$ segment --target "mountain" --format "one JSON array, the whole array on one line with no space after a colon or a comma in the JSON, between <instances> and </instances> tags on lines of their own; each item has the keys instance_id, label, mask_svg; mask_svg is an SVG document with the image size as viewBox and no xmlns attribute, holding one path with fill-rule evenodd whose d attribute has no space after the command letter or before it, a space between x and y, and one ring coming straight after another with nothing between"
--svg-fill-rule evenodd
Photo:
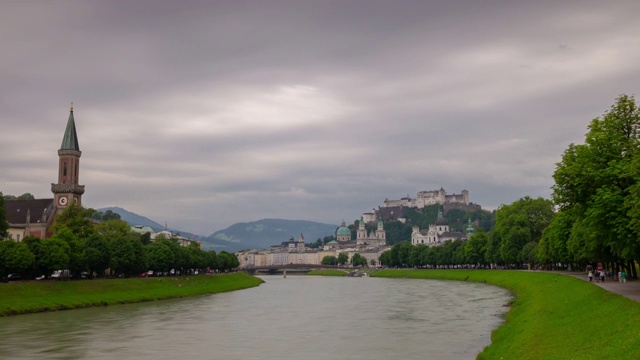
<instances>
[{"instance_id":1,"label":"mountain","mask_svg":"<svg viewBox=\"0 0 640 360\"><path fill-rule=\"evenodd\" d=\"M216 250L225 250L231 252L246 249L265 249L272 245L276 245L288 240L292 236L297 240L302 233L306 242L313 242L320 238L327 236L334 235L337 228L336 224L327 224L310 221L300 220L268 219L263 219L255 222L237 223L223 230L218 231L203 240L203 245L207 245Z\"/></svg>"},{"instance_id":2,"label":"mountain","mask_svg":"<svg viewBox=\"0 0 640 360\"><path fill-rule=\"evenodd\" d=\"M95 210L102 212L109 210L120 215L121 219L126 222L131 226L140 225L152 227L151 228L156 231L160 231L164 230L164 226L148 218L128 211L122 208L118 207L106 207ZM178 233L183 236L187 238L199 240L204 240L203 236L172 228L168 228L168 230L174 233Z\"/></svg>"},{"instance_id":3,"label":"mountain","mask_svg":"<svg viewBox=\"0 0 640 360\"><path fill-rule=\"evenodd\" d=\"M305 241L313 242L326 236L335 235L337 225L301 220L265 219L257 221L234 224L223 230L218 231L206 237L181 230L168 228L173 232L192 239L201 240L204 250L210 250L234 252L245 249L265 249L272 245L279 244L288 240L292 236L297 240L300 234L304 234ZM164 230L164 226L146 217L128 211L119 207L106 207L95 210L103 212L109 210L120 215L121 219L132 226L137 225L149 226L156 231Z\"/></svg>"}]
</instances>

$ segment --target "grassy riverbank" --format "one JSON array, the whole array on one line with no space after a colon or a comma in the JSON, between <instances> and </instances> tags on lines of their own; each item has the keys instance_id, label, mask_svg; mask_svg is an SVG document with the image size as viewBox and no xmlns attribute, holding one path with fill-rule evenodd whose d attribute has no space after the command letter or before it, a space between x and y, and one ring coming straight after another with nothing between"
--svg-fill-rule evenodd
<instances>
[{"instance_id":1,"label":"grassy riverbank","mask_svg":"<svg viewBox=\"0 0 640 360\"><path fill-rule=\"evenodd\" d=\"M4 284L0 284L0 316L98 306L139 302L233 291L257 286L264 282L260 279L243 273L231 273L233 274L174 277L142 278L95 280L65 281L21 282Z\"/></svg>"},{"instance_id":2,"label":"grassy riverbank","mask_svg":"<svg viewBox=\"0 0 640 360\"><path fill-rule=\"evenodd\" d=\"M328 276L347 276L347 272L342 270L339 270L327 269L325 270L313 270L307 273L307 275Z\"/></svg>"},{"instance_id":3,"label":"grassy riverbank","mask_svg":"<svg viewBox=\"0 0 640 360\"><path fill-rule=\"evenodd\" d=\"M381 277L459 280L485 282L512 290L516 296L506 317L506 322L492 333L492 344L478 355L478 359L640 359L640 339L638 325L640 318L640 303L628 299L619 295L608 292L597 286L573 277L558 274L518 271L471 270L380 270L371 273L371 276Z\"/></svg>"}]
</instances>

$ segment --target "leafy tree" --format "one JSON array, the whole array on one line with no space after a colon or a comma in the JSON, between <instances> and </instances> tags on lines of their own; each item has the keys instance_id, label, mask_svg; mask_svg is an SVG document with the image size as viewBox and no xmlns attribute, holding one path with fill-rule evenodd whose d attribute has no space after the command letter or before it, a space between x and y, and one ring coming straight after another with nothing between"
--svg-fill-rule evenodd
<instances>
[{"instance_id":1,"label":"leafy tree","mask_svg":"<svg viewBox=\"0 0 640 360\"><path fill-rule=\"evenodd\" d=\"M78 238L69 228L63 228L50 238L61 240L67 244L68 250L67 254L68 256L68 266L64 269L68 269L74 277L79 277L81 272L85 271L87 268L85 253L84 240Z\"/></svg>"},{"instance_id":2,"label":"leafy tree","mask_svg":"<svg viewBox=\"0 0 640 360\"><path fill-rule=\"evenodd\" d=\"M467 263L479 265L480 264L486 264L484 253L488 241L488 237L486 233L481 230L477 232L472 234L469 239L464 246L464 257Z\"/></svg>"},{"instance_id":3,"label":"leafy tree","mask_svg":"<svg viewBox=\"0 0 640 360\"><path fill-rule=\"evenodd\" d=\"M145 254L147 262L149 269L156 271L166 272L173 268L174 262L174 254L170 247L164 242L160 241L161 242L154 242L149 245L145 247Z\"/></svg>"},{"instance_id":4,"label":"leafy tree","mask_svg":"<svg viewBox=\"0 0 640 360\"><path fill-rule=\"evenodd\" d=\"M337 262L339 265L343 265L349 262L349 258L347 254L348 253L342 252L337 256Z\"/></svg>"},{"instance_id":5,"label":"leafy tree","mask_svg":"<svg viewBox=\"0 0 640 360\"><path fill-rule=\"evenodd\" d=\"M621 95L604 115L591 121L584 144L570 144L564 153L554 172L553 201L560 206L560 212L571 214L563 220L572 222L571 232L566 243L567 250L575 259L590 261L610 261L624 264L640 259L640 149L640 109L633 96ZM565 240L566 234L562 237L549 238L555 240ZM628 266L634 272L636 266ZM562 246L561 242L553 246Z\"/></svg>"},{"instance_id":6,"label":"leafy tree","mask_svg":"<svg viewBox=\"0 0 640 360\"><path fill-rule=\"evenodd\" d=\"M351 262L352 266L356 267L359 266L367 266L367 259L358 253L355 253L351 258Z\"/></svg>"},{"instance_id":7,"label":"leafy tree","mask_svg":"<svg viewBox=\"0 0 640 360\"><path fill-rule=\"evenodd\" d=\"M322 258L321 263L323 265L333 265L331 266L337 265L337 259L335 256L327 255Z\"/></svg>"},{"instance_id":8,"label":"leafy tree","mask_svg":"<svg viewBox=\"0 0 640 360\"><path fill-rule=\"evenodd\" d=\"M85 248L85 255L87 268L91 274L95 273L104 276L106 275L105 271L109 268L111 261L111 251L107 242L103 237L97 234L93 234L84 244Z\"/></svg>"},{"instance_id":9,"label":"leafy tree","mask_svg":"<svg viewBox=\"0 0 640 360\"><path fill-rule=\"evenodd\" d=\"M30 251L34 256L34 263L30 272L31 277L36 277L41 275L46 274L46 270L41 265L41 260L43 256L43 247L41 239L33 235L29 235L22 240L22 243L26 244Z\"/></svg>"},{"instance_id":10,"label":"leafy tree","mask_svg":"<svg viewBox=\"0 0 640 360\"><path fill-rule=\"evenodd\" d=\"M150 232L146 232L140 235L140 240L143 245L149 245L151 242L151 236Z\"/></svg>"},{"instance_id":11,"label":"leafy tree","mask_svg":"<svg viewBox=\"0 0 640 360\"><path fill-rule=\"evenodd\" d=\"M28 271L32 269L35 260L35 256L29 251L29 247L25 243L7 240L3 241L0 241L0 277L4 277L11 273L16 273L24 276Z\"/></svg>"},{"instance_id":12,"label":"leafy tree","mask_svg":"<svg viewBox=\"0 0 640 360\"><path fill-rule=\"evenodd\" d=\"M495 231L499 233L501 239L500 252L503 259L508 263L514 264L525 262L521 255L522 248L529 242L538 242L542 236L542 232L551 222L555 214L552 201L541 198L533 199L527 196L509 205L503 205L497 210L496 217L496 226Z\"/></svg>"},{"instance_id":13,"label":"leafy tree","mask_svg":"<svg viewBox=\"0 0 640 360\"><path fill-rule=\"evenodd\" d=\"M131 227L124 221L115 219L113 220L106 220L95 226L95 232L105 240L110 241L117 238L121 238L125 237L133 239L134 238L138 238L137 234L131 230Z\"/></svg>"},{"instance_id":14,"label":"leafy tree","mask_svg":"<svg viewBox=\"0 0 640 360\"><path fill-rule=\"evenodd\" d=\"M75 202L71 202L71 204L61 213L57 216L53 228L55 232L57 232L65 228L69 229L72 233L80 239L86 239L94 233L94 228L90 218L90 210L83 208Z\"/></svg>"},{"instance_id":15,"label":"leafy tree","mask_svg":"<svg viewBox=\"0 0 640 360\"><path fill-rule=\"evenodd\" d=\"M48 277L53 271L68 269L69 267L69 246L65 241L55 237L42 240L42 249L39 267L44 270L44 275Z\"/></svg>"},{"instance_id":16,"label":"leafy tree","mask_svg":"<svg viewBox=\"0 0 640 360\"><path fill-rule=\"evenodd\" d=\"M122 237L114 239L110 242L111 262L111 269L118 275L122 274L126 276L132 276L146 270L146 266L144 252L142 245L138 240L127 237Z\"/></svg>"}]
</instances>

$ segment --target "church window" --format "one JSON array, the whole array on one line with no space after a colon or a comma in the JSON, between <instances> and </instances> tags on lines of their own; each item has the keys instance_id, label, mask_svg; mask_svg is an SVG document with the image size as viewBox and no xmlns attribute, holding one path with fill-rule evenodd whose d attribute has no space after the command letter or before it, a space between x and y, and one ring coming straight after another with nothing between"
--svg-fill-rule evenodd
<instances>
[{"instance_id":1,"label":"church window","mask_svg":"<svg viewBox=\"0 0 640 360\"><path fill-rule=\"evenodd\" d=\"M67 164L65 161L63 164L63 176L67 176Z\"/></svg>"}]
</instances>

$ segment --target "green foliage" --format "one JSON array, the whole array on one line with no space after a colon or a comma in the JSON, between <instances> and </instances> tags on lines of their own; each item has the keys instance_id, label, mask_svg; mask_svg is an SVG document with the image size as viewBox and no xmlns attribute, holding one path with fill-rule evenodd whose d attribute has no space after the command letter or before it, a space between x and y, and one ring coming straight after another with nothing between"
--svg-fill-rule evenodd
<instances>
[{"instance_id":1,"label":"green foliage","mask_svg":"<svg viewBox=\"0 0 640 360\"><path fill-rule=\"evenodd\" d=\"M355 253L351 258L351 262L352 266L356 267L359 266L367 266L367 259L358 253Z\"/></svg>"},{"instance_id":2,"label":"green foliage","mask_svg":"<svg viewBox=\"0 0 640 360\"><path fill-rule=\"evenodd\" d=\"M533 199L527 196L509 205L503 205L497 210L496 217L496 226L495 230L500 236L501 241L500 248L500 255L505 262L512 264L529 262L529 258L524 260L522 250L528 243L533 242L537 243L541 239L543 231L551 222L555 214L552 201L541 198Z\"/></svg>"},{"instance_id":3,"label":"green foliage","mask_svg":"<svg viewBox=\"0 0 640 360\"><path fill-rule=\"evenodd\" d=\"M87 268L90 273L94 273L105 276L105 272L109 267L111 263L111 251L108 243L102 236L95 234L88 239L85 244L85 253Z\"/></svg>"},{"instance_id":4,"label":"green foliage","mask_svg":"<svg viewBox=\"0 0 640 360\"><path fill-rule=\"evenodd\" d=\"M321 263L323 265L337 265L338 263L337 259L335 256L327 255L322 258Z\"/></svg>"},{"instance_id":5,"label":"green foliage","mask_svg":"<svg viewBox=\"0 0 640 360\"><path fill-rule=\"evenodd\" d=\"M94 233L94 228L90 218L90 210L83 208L75 202L71 202L71 204L61 213L56 218L53 227L54 231L57 232L65 228L69 229L74 235L81 239L85 239Z\"/></svg>"},{"instance_id":6,"label":"green foliage","mask_svg":"<svg viewBox=\"0 0 640 360\"><path fill-rule=\"evenodd\" d=\"M44 271L44 275L47 276L56 270L69 269L69 255L70 251L69 246L65 241L59 238L53 237L48 239L44 239L42 242L42 249L39 266Z\"/></svg>"},{"instance_id":7,"label":"green foliage","mask_svg":"<svg viewBox=\"0 0 640 360\"><path fill-rule=\"evenodd\" d=\"M36 257L30 252L28 246L22 242L17 243L10 240L6 240L4 241L0 241L0 277L4 277L11 273L16 273L24 276L24 274L32 268Z\"/></svg>"},{"instance_id":8,"label":"green foliage","mask_svg":"<svg viewBox=\"0 0 640 360\"><path fill-rule=\"evenodd\" d=\"M338 265L343 265L349 262L349 258L347 254L348 253L342 252L337 256L337 261Z\"/></svg>"},{"instance_id":9,"label":"green foliage","mask_svg":"<svg viewBox=\"0 0 640 360\"><path fill-rule=\"evenodd\" d=\"M602 117L591 120L584 144L570 144L563 154L561 162L557 163L554 174L553 201L560 206L561 220L549 231L541 248L541 257L555 261L565 256L577 261L608 261L622 263L640 259L640 108L632 96L623 95L616 99L615 104Z\"/></svg>"}]
</instances>

